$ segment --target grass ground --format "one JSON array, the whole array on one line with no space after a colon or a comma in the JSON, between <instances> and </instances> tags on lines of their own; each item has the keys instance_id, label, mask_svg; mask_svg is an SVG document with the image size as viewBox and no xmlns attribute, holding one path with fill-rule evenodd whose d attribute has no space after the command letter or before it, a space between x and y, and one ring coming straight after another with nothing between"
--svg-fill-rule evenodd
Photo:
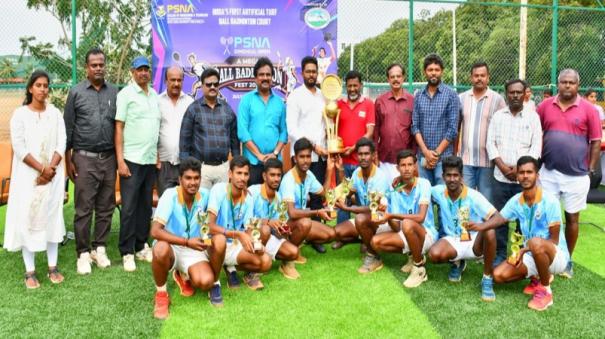
<instances>
[{"instance_id":1,"label":"grass ground","mask_svg":"<svg viewBox=\"0 0 605 339\"><path fill-rule=\"evenodd\" d=\"M212 309L205 294L199 292L191 298L180 297L172 280L168 286L172 297L171 317L162 323L151 317L154 288L149 264L140 263L135 273L122 272L117 247L117 212L108 250L114 266L103 271L93 268L93 275L81 277L75 274L75 253L73 240L60 249L59 264L67 279L63 284L53 287L46 278L41 278L42 288L31 291L26 290L22 282L23 266L20 253L0 252L0 337L178 337L254 337L265 338L316 337L343 338L347 337L416 338L447 337L458 338L481 337L529 337L602 338L605 331L605 299L601 297L605 286L605 265L602 259L605 233L592 226L583 225L575 256L576 274L573 280L556 279L553 285L555 304L548 311L540 313L528 310L526 306L528 298L521 293L523 282L496 287L497 299L494 303L482 303L479 298L480 265L470 264L460 284L447 283L448 265L428 265L429 282L411 291L400 285L406 276L398 271L405 258L397 255L386 255L384 270L362 277L356 271L361 262L357 244L320 255L305 247L302 253L309 258L308 264L297 266L303 278L297 281L286 280L275 269L262 278L266 289L255 293L243 287L239 290L224 289L225 308ZM582 215L582 221L591 221L604 226L605 208L591 205ZM71 228L74 208L69 203L65 208L66 224ZM46 257L38 253L37 265L40 276L45 273ZM0 211L0 234L3 234L5 206Z\"/></svg>"}]
</instances>

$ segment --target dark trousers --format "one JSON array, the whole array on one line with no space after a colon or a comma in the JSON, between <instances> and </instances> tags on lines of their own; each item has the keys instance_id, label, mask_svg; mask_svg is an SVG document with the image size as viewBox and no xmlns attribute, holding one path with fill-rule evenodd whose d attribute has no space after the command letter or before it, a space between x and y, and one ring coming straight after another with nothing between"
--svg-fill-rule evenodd
<instances>
[{"instance_id":1,"label":"dark trousers","mask_svg":"<svg viewBox=\"0 0 605 339\"><path fill-rule=\"evenodd\" d=\"M120 182L122 201L122 207L120 217L119 249L122 256L129 254L133 254L143 249L149 235L151 217L152 213L153 185L156 178L156 169L155 165L141 165L125 160L131 174L128 178L120 177Z\"/></svg>"},{"instance_id":2,"label":"dark trousers","mask_svg":"<svg viewBox=\"0 0 605 339\"><path fill-rule=\"evenodd\" d=\"M179 165L173 165L169 162L161 162L161 166L157 173L158 175L157 179L158 185L158 193L160 197L166 189L178 186L179 184Z\"/></svg>"},{"instance_id":3,"label":"dark trousers","mask_svg":"<svg viewBox=\"0 0 605 339\"><path fill-rule=\"evenodd\" d=\"M262 163L258 163L260 164L250 166L250 175L248 183L248 187L257 184L262 184L263 182L262 174L264 170L264 164Z\"/></svg>"},{"instance_id":4,"label":"dark trousers","mask_svg":"<svg viewBox=\"0 0 605 339\"><path fill-rule=\"evenodd\" d=\"M313 173L317 180L323 185L325 180L325 176L327 165L326 161L320 158L317 162L312 162L309 170ZM310 194L309 207L310 209L315 210L323 208L323 200L321 195ZM321 220L317 217L312 218L317 221Z\"/></svg>"},{"instance_id":5,"label":"dark trousers","mask_svg":"<svg viewBox=\"0 0 605 339\"><path fill-rule=\"evenodd\" d=\"M501 182L497 180L494 180L492 192L493 202L495 208L499 211L501 211L508 201L511 198L516 194L522 191L522 189L520 185L516 183L510 184ZM507 257L507 247L509 226L508 222L496 229L496 239L497 243L496 256L496 263L500 262Z\"/></svg>"},{"instance_id":6,"label":"dark trousers","mask_svg":"<svg viewBox=\"0 0 605 339\"><path fill-rule=\"evenodd\" d=\"M95 219L94 234L91 247L95 249L99 246L105 247L110 232L113 212L115 207L116 158L114 153L102 159L88 156L73 152L72 160L76 168L74 206L75 204L74 223L74 229L76 244L76 250L78 254L91 251L90 238L90 230L93 213Z\"/></svg>"}]
</instances>

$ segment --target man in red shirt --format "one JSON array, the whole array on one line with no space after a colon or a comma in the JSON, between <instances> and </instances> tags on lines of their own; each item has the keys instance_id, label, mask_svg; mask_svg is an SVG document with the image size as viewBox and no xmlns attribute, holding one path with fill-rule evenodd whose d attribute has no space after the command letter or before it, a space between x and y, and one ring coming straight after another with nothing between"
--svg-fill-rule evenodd
<instances>
[{"instance_id":1,"label":"man in red shirt","mask_svg":"<svg viewBox=\"0 0 605 339\"><path fill-rule=\"evenodd\" d=\"M415 142L411 132L413 105L413 96L403 88L404 76L404 71L402 65L394 63L387 68L386 74L391 90L383 94L376 99L375 106L375 117L374 140L377 146L380 168L383 169L383 173L388 174L390 181L399 175L396 164L396 160L398 152L407 149L415 151Z\"/></svg>"},{"instance_id":2,"label":"man in red shirt","mask_svg":"<svg viewBox=\"0 0 605 339\"><path fill-rule=\"evenodd\" d=\"M340 110L340 114L338 126L338 136L342 138L344 149L342 156L343 164L346 178L350 178L353 172L358 167L358 160L355 151L355 145L359 139L364 137L372 139L374 133L375 115L374 104L372 100L361 95L362 89L362 78L359 72L352 70L347 73L345 80L347 94L347 98L338 100L338 107ZM348 212L338 211L337 224L351 218ZM337 242L332 246L338 248L342 246L341 242Z\"/></svg>"}]
</instances>

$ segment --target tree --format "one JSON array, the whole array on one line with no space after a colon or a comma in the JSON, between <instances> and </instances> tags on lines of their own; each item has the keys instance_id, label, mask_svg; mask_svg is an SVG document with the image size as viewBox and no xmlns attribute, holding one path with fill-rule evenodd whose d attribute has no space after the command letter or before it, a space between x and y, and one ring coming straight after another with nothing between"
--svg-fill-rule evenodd
<instances>
[{"instance_id":1,"label":"tree","mask_svg":"<svg viewBox=\"0 0 605 339\"><path fill-rule=\"evenodd\" d=\"M0 63L0 78L5 78L3 79L10 78L14 78L16 75L16 68L13 62L8 58L4 58Z\"/></svg>"}]
</instances>

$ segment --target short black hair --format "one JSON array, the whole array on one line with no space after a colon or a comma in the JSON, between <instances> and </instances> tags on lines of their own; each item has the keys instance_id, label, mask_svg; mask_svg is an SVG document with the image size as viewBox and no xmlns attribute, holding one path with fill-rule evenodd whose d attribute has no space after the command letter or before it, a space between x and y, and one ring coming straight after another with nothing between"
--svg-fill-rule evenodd
<instances>
[{"instance_id":1,"label":"short black hair","mask_svg":"<svg viewBox=\"0 0 605 339\"><path fill-rule=\"evenodd\" d=\"M350 80L354 79L358 79L361 84L362 82L362 75L358 71L352 70L348 72L345 77L345 84Z\"/></svg>"},{"instance_id":2,"label":"short black hair","mask_svg":"<svg viewBox=\"0 0 605 339\"><path fill-rule=\"evenodd\" d=\"M596 90L595 90L592 88L588 88L585 92L583 96L586 97L587 97L593 93L597 93Z\"/></svg>"},{"instance_id":3,"label":"short black hair","mask_svg":"<svg viewBox=\"0 0 605 339\"><path fill-rule=\"evenodd\" d=\"M552 95L553 93L552 89L550 87L545 89L544 88L543 94L548 94Z\"/></svg>"},{"instance_id":4,"label":"short black hair","mask_svg":"<svg viewBox=\"0 0 605 339\"><path fill-rule=\"evenodd\" d=\"M399 67L401 69L402 73L402 75L405 75L405 71L403 67L400 63L393 63L389 65L386 70L386 74L387 78L388 78L390 70L394 68L395 67Z\"/></svg>"},{"instance_id":5,"label":"short black hair","mask_svg":"<svg viewBox=\"0 0 605 339\"><path fill-rule=\"evenodd\" d=\"M520 83L524 86L523 87L524 92L527 87L527 83L526 82L522 80L517 78L518 79L511 79L505 82L504 86L505 92L505 94L508 90L509 86L513 85L514 84Z\"/></svg>"},{"instance_id":6,"label":"short black hair","mask_svg":"<svg viewBox=\"0 0 605 339\"><path fill-rule=\"evenodd\" d=\"M281 169L279 170L283 172L283 167L282 163L279 159L273 158L271 158L266 161L265 161L263 169L264 172L268 172L270 169L274 168Z\"/></svg>"},{"instance_id":7,"label":"short black hair","mask_svg":"<svg viewBox=\"0 0 605 339\"><path fill-rule=\"evenodd\" d=\"M219 82L220 82L220 75L218 71L214 68L208 68L203 71L201 77L200 75L200 79L203 85L205 79L211 76L216 76Z\"/></svg>"},{"instance_id":8,"label":"short black hair","mask_svg":"<svg viewBox=\"0 0 605 339\"><path fill-rule=\"evenodd\" d=\"M441 70L442 69L444 68L442 59L439 55L435 53L431 53L424 58L423 65L423 70L426 70L428 66L432 64L436 64L440 66Z\"/></svg>"},{"instance_id":9,"label":"short black hair","mask_svg":"<svg viewBox=\"0 0 605 339\"><path fill-rule=\"evenodd\" d=\"M442 160L442 166L444 174L447 168L453 168L457 169L460 174L463 175L463 163L461 158L456 156L449 156Z\"/></svg>"},{"instance_id":10,"label":"short black hair","mask_svg":"<svg viewBox=\"0 0 605 339\"><path fill-rule=\"evenodd\" d=\"M188 157L180 161L179 168L179 176L183 176L184 173L189 170L193 170L199 174L201 174L201 162L195 158L193 157Z\"/></svg>"},{"instance_id":11,"label":"short black hair","mask_svg":"<svg viewBox=\"0 0 605 339\"><path fill-rule=\"evenodd\" d=\"M356 153L361 147L366 147L366 146L370 148L371 153L374 153L376 148L374 142L370 139L366 137L363 137L357 141L355 145L355 149Z\"/></svg>"},{"instance_id":12,"label":"short black hair","mask_svg":"<svg viewBox=\"0 0 605 339\"><path fill-rule=\"evenodd\" d=\"M517 161L517 168L518 168L523 165L528 163L532 163L534 166L535 171L538 172L540 169L541 165L540 160L536 159L531 156L527 155L523 156L521 156Z\"/></svg>"},{"instance_id":13,"label":"short black hair","mask_svg":"<svg viewBox=\"0 0 605 339\"><path fill-rule=\"evenodd\" d=\"M270 66L271 71L271 75L274 75L273 64L269 58L265 57L260 57L262 58L259 58L254 66L253 70L253 74L255 78L256 77L259 69L265 66Z\"/></svg>"},{"instance_id":14,"label":"short black hair","mask_svg":"<svg viewBox=\"0 0 605 339\"><path fill-rule=\"evenodd\" d=\"M101 54L105 57L105 53L101 49L97 47L92 47L94 48L89 49L85 55L85 64L88 64L89 59L90 55L94 55Z\"/></svg>"},{"instance_id":15,"label":"short black hair","mask_svg":"<svg viewBox=\"0 0 605 339\"><path fill-rule=\"evenodd\" d=\"M306 56L302 59L301 64L301 71L304 71L306 65L309 64L313 64L317 67L318 67L318 63L317 58L316 58L312 56Z\"/></svg>"},{"instance_id":16,"label":"short black hair","mask_svg":"<svg viewBox=\"0 0 605 339\"><path fill-rule=\"evenodd\" d=\"M237 166L239 168L246 167L250 168L250 162L246 157L239 155L237 155L232 158L229 164L229 168L232 172Z\"/></svg>"},{"instance_id":17,"label":"short black hair","mask_svg":"<svg viewBox=\"0 0 605 339\"><path fill-rule=\"evenodd\" d=\"M313 151L313 145L310 140L304 137L295 142L293 147L294 151L294 154L297 155L300 151L307 150Z\"/></svg>"},{"instance_id":18,"label":"short black hair","mask_svg":"<svg viewBox=\"0 0 605 339\"><path fill-rule=\"evenodd\" d=\"M413 158L413 162L415 163L417 162L417 158L415 153L408 149L404 149L406 150L402 150L397 153L397 165L399 164L400 160L405 159L411 157Z\"/></svg>"},{"instance_id":19,"label":"short black hair","mask_svg":"<svg viewBox=\"0 0 605 339\"><path fill-rule=\"evenodd\" d=\"M485 67L487 71L488 75L489 73L489 68L486 62L484 61L477 61L471 65L471 68L470 73L472 74L475 69Z\"/></svg>"}]
</instances>

